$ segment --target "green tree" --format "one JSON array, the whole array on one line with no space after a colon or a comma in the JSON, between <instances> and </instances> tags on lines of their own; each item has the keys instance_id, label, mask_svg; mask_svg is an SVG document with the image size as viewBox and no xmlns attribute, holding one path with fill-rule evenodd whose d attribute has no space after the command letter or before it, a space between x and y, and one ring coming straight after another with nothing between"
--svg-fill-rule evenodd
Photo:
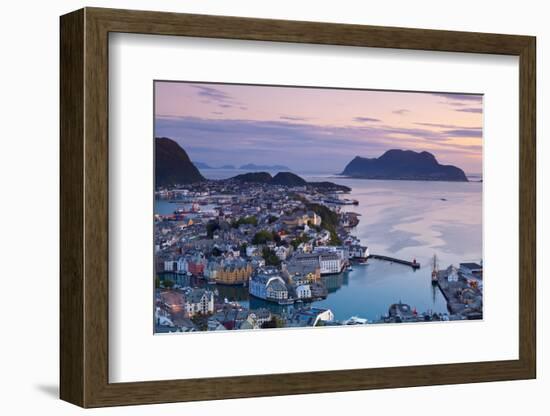
<instances>
[{"instance_id":1,"label":"green tree","mask_svg":"<svg viewBox=\"0 0 550 416\"><path fill-rule=\"evenodd\" d=\"M270 232L266 230L261 230L254 235L252 242L254 244L264 244L269 241L273 241L273 234Z\"/></svg>"},{"instance_id":2,"label":"green tree","mask_svg":"<svg viewBox=\"0 0 550 416\"><path fill-rule=\"evenodd\" d=\"M163 286L168 289L172 289L175 283L175 282L169 279L164 279L163 282Z\"/></svg>"},{"instance_id":3,"label":"green tree","mask_svg":"<svg viewBox=\"0 0 550 416\"><path fill-rule=\"evenodd\" d=\"M266 247L265 247L262 252L262 256L268 266L279 266L281 263L281 261L277 256L274 251Z\"/></svg>"},{"instance_id":4,"label":"green tree","mask_svg":"<svg viewBox=\"0 0 550 416\"><path fill-rule=\"evenodd\" d=\"M329 208L323 205L312 203L306 204L307 209L311 210L321 217L321 226L325 229L330 232L331 237L330 244L335 245L340 245L341 241L337 234L337 228L339 224L339 218L337 213L333 211Z\"/></svg>"},{"instance_id":5,"label":"green tree","mask_svg":"<svg viewBox=\"0 0 550 416\"><path fill-rule=\"evenodd\" d=\"M240 218L232 223L233 228L237 228L241 225L249 224L252 225L257 226L258 221L256 217L254 216L247 216L249 217L244 217Z\"/></svg>"},{"instance_id":6,"label":"green tree","mask_svg":"<svg viewBox=\"0 0 550 416\"><path fill-rule=\"evenodd\" d=\"M297 249L300 244L305 243L309 241L308 237L307 237L303 235L301 236L296 238L291 241L291 245L292 245L294 249Z\"/></svg>"}]
</instances>

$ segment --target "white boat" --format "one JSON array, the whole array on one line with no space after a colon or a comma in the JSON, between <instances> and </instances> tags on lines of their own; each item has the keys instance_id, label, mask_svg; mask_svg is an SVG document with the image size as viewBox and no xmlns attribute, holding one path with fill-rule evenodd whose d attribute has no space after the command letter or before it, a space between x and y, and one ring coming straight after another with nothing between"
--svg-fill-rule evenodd
<instances>
[{"instance_id":1,"label":"white boat","mask_svg":"<svg viewBox=\"0 0 550 416\"><path fill-rule=\"evenodd\" d=\"M346 325L363 325L368 323L368 320L364 318L361 318L356 316L352 316L347 320L343 322L345 326Z\"/></svg>"}]
</instances>

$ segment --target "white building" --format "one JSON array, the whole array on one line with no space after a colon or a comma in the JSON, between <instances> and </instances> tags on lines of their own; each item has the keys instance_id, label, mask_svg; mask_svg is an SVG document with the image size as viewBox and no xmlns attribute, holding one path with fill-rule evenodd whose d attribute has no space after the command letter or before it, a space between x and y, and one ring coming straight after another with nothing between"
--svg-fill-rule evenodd
<instances>
[{"instance_id":1,"label":"white building","mask_svg":"<svg viewBox=\"0 0 550 416\"><path fill-rule=\"evenodd\" d=\"M164 261L164 271L168 272L175 271L175 270L177 267L177 262L175 262L172 260L166 260L168 261Z\"/></svg>"},{"instance_id":2,"label":"white building","mask_svg":"<svg viewBox=\"0 0 550 416\"><path fill-rule=\"evenodd\" d=\"M447 280L450 282L456 282L459 280L459 276L457 268L455 266L451 265L447 270Z\"/></svg>"},{"instance_id":3,"label":"white building","mask_svg":"<svg viewBox=\"0 0 550 416\"><path fill-rule=\"evenodd\" d=\"M351 245L349 248L349 257L352 258L358 258L365 259L369 257L370 253L368 247L359 245Z\"/></svg>"},{"instance_id":4,"label":"white building","mask_svg":"<svg viewBox=\"0 0 550 416\"><path fill-rule=\"evenodd\" d=\"M177 269L177 272L182 273L187 273L188 269L188 262L186 258L184 257L180 257L177 261L176 265Z\"/></svg>"},{"instance_id":5,"label":"white building","mask_svg":"<svg viewBox=\"0 0 550 416\"><path fill-rule=\"evenodd\" d=\"M251 277L249 281L249 293L254 296L262 299L275 301L287 299L288 297L288 292L284 280L276 273L268 272L259 273Z\"/></svg>"},{"instance_id":6,"label":"white building","mask_svg":"<svg viewBox=\"0 0 550 416\"><path fill-rule=\"evenodd\" d=\"M303 284L296 287L296 295L298 299L309 299L312 297L310 285L308 284Z\"/></svg>"},{"instance_id":7,"label":"white building","mask_svg":"<svg viewBox=\"0 0 550 416\"><path fill-rule=\"evenodd\" d=\"M340 273L343 267L343 262L337 253L324 253L319 256L320 270L320 274L335 274Z\"/></svg>"},{"instance_id":8,"label":"white building","mask_svg":"<svg viewBox=\"0 0 550 416\"><path fill-rule=\"evenodd\" d=\"M278 258L282 261L286 260L287 257L290 249L283 246L279 246L274 249L274 251Z\"/></svg>"},{"instance_id":9,"label":"white building","mask_svg":"<svg viewBox=\"0 0 550 416\"><path fill-rule=\"evenodd\" d=\"M198 314L206 314L213 313L214 309L214 297L213 292L204 289L194 288L186 294L185 308L188 316L192 317Z\"/></svg>"},{"instance_id":10,"label":"white building","mask_svg":"<svg viewBox=\"0 0 550 416\"><path fill-rule=\"evenodd\" d=\"M259 254L259 251L257 246L253 245L250 245L246 247L246 256L248 257L252 257Z\"/></svg>"},{"instance_id":11,"label":"white building","mask_svg":"<svg viewBox=\"0 0 550 416\"><path fill-rule=\"evenodd\" d=\"M349 248L344 246L318 246L314 248L314 253L318 254L322 254L333 253L338 255L339 259L343 262L347 261L349 259L350 255Z\"/></svg>"}]
</instances>

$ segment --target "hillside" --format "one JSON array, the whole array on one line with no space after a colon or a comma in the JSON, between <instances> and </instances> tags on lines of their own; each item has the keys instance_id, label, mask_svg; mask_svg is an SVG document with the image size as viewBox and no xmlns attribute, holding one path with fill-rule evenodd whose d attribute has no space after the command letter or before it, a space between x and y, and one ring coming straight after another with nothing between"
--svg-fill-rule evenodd
<instances>
[{"instance_id":1,"label":"hillside","mask_svg":"<svg viewBox=\"0 0 550 416\"><path fill-rule=\"evenodd\" d=\"M184 149L176 142L168 138L155 138L155 187L161 187L172 186L178 184L186 184L198 182L205 180L194 164L192 163Z\"/></svg>"},{"instance_id":2,"label":"hillside","mask_svg":"<svg viewBox=\"0 0 550 416\"><path fill-rule=\"evenodd\" d=\"M271 180L271 184L276 185L287 186L292 187L301 186L305 186L307 183L303 178L290 172L278 172Z\"/></svg>"},{"instance_id":3,"label":"hillside","mask_svg":"<svg viewBox=\"0 0 550 416\"><path fill-rule=\"evenodd\" d=\"M263 172L252 172L248 173L242 174L236 176L231 179L243 182L254 183L269 183L272 179L271 173Z\"/></svg>"}]
</instances>

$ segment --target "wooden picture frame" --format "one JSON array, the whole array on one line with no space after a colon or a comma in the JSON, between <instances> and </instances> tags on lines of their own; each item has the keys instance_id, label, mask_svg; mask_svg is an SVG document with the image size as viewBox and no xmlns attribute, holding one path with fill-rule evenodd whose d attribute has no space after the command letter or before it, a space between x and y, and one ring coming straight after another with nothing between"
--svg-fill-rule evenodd
<instances>
[{"instance_id":1,"label":"wooden picture frame","mask_svg":"<svg viewBox=\"0 0 550 416\"><path fill-rule=\"evenodd\" d=\"M536 281L535 266L536 241L535 58L535 37L291 21L92 8L86 8L62 16L60 21L61 109L61 164L60 323L60 395L62 399L83 407L93 407L327 392L536 378ZM515 360L281 374L125 383L109 383L108 374L108 116L108 36L110 32L287 42L508 55L519 56L520 183L519 324L519 359Z\"/></svg>"}]
</instances>

